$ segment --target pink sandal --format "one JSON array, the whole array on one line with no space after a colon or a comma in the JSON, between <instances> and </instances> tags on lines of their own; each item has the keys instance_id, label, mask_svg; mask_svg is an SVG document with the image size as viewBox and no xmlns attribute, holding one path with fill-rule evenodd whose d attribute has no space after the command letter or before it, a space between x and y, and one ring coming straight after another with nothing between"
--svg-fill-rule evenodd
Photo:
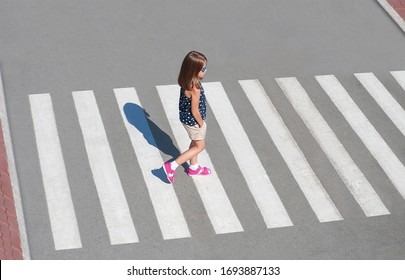
<instances>
[{"instance_id":1,"label":"pink sandal","mask_svg":"<svg viewBox=\"0 0 405 280\"><path fill-rule=\"evenodd\" d=\"M207 175L211 174L211 169L210 169L206 167L201 167L200 164L196 170L193 170L190 168L189 167L187 172L189 176L202 175Z\"/></svg>"},{"instance_id":2,"label":"pink sandal","mask_svg":"<svg viewBox=\"0 0 405 280\"><path fill-rule=\"evenodd\" d=\"M175 169L174 171L171 167L171 163L169 162L167 162L163 165L163 169L166 174L167 178L171 184L172 183L174 182Z\"/></svg>"}]
</instances>

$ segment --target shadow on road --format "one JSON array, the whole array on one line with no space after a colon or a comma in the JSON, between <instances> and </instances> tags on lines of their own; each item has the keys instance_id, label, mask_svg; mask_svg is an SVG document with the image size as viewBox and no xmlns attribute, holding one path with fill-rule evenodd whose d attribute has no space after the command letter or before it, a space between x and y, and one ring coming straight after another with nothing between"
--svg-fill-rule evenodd
<instances>
[{"instance_id":1,"label":"shadow on road","mask_svg":"<svg viewBox=\"0 0 405 280\"><path fill-rule=\"evenodd\" d=\"M176 158L180 155L180 151L177 149L169 135L160 129L154 122L149 119L149 115L143 108L136 104L132 103L128 103L124 105L124 112L127 119L129 123L135 127L138 131L142 133L146 141L151 145L155 147L165 154L171 156L172 160ZM160 179L165 183L169 183L162 166L160 168L152 170L152 174ZM183 166L185 173L189 165L185 163L181 166Z\"/></svg>"}]
</instances>

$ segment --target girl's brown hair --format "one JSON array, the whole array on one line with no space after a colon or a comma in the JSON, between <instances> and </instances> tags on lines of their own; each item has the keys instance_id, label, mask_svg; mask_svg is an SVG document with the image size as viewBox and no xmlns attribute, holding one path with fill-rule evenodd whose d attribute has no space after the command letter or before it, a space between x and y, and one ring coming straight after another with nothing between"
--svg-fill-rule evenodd
<instances>
[{"instance_id":1,"label":"girl's brown hair","mask_svg":"<svg viewBox=\"0 0 405 280\"><path fill-rule=\"evenodd\" d=\"M208 62L207 61L206 57L202 54L196 51L190 51L185 57L181 66L181 67L178 79L178 83L183 89L187 90L191 90L193 87L200 88L199 80L198 75L204 66L204 62Z\"/></svg>"}]
</instances>

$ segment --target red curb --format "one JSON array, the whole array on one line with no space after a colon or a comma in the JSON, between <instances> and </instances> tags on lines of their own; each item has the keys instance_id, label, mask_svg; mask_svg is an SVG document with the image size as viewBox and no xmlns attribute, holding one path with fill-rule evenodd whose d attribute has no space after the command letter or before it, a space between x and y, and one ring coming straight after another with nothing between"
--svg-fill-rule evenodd
<instances>
[{"instance_id":1,"label":"red curb","mask_svg":"<svg viewBox=\"0 0 405 280\"><path fill-rule=\"evenodd\" d=\"M405 8L405 0L387 0L391 6L392 6L396 9L397 8Z\"/></svg>"},{"instance_id":2,"label":"red curb","mask_svg":"<svg viewBox=\"0 0 405 280\"><path fill-rule=\"evenodd\" d=\"M14 250L12 254L13 259L16 260L22 260L23 258L22 252Z\"/></svg>"},{"instance_id":3,"label":"red curb","mask_svg":"<svg viewBox=\"0 0 405 280\"><path fill-rule=\"evenodd\" d=\"M7 175L7 178L1 178L1 190L3 193L4 197L10 198L11 199L13 198L13 194L11 189L4 186L8 186L11 185L11 182L9 177Z\"/></svg>"},{"instance_id":4,"label":"red curb","mask_svg":"<svg viewBox=\"0 0 405 280\"><path fill-rule=\"evenodd\" d=\"M2 260L6 260L7 258L5 253L3 249L1 247L0 249L0 259Z\"/></svg>"},{"instance_id":5,"label":"red curb","mask_svg":"<svg viewBox=\"0 0 405 280\"><path fill-rule=\"evenodd\" d=\"M7 223L1 223L0 226L0 231L2 235L2 238L3 242L4 242L9 239L10 235L10 230Z\"/></svg>"},{"instance_id":6,"label":"red curb","mask_svg":"<svg viewBox=\"0 0 405 280\"><path fill-rule=\"evenodd\" d=\"M19 230L17 221L16 217L9 214L8 218L8 222L10 230L15 231L17 234Z\"/></svg>"},{"instance_id":7,"label":"red curb","mask_svg":"<svg viewBox=\"0 0 405 280\"><path fill-rule=\"evenodd\" d=\"M0 230L1 234L0 239L0 260L20 260L24 259L22 253L20 236L14 203L14 199L8 168L8 164L1 123L0 124Z\"/></svg>"},{"instance_id":8,"label":"red curb","mask_svg":"<svg viewBox=\"0 0 405 280\"><path fill-rule=\"evenodd\" d=\"M405 0L387 0L387 1L401 17L405 20Z\"/></svg>"},{"instance_id":9,"label":"red curb","mask_svg":"<svg viewBox=\"0 0 405 280\"><path fill-rule=\"evenodd\" d=\"M405 20L405 9L401 9L403 10L396 10L399 15Z\"/></svg>"},{"instance_id":10,"label":"red curb","mask_svg":"<svg viewBox=\"0 0 405 280\"><path fill-rule=\"evenodd\" d=\"M5 224L9 223L8 222L8 217L6 212L4 211L0 211L0 223Z\"/></svg>"},{"instance_id":11,"label":"red curb","mask_svg":"<svg viewBox=\"0 0 405 280\"><path fill-rule=\"evenodd\" d=\"M12 245L15 250L17 250L22 251L18 249L18 247L21 241L20 240L18 231L17 230L19 229L15 230L11 229L11 239Z\"/></svg>"},{"instance_id":12,"label":"red curb","mask_svg":"<svg viewBox=\"0 0 405 280\"><path fill-rule=\"evenodd\" d=\"M4 194L2 190L0 190L0 211L2 211L6 212L7 208L6 210L5 202L5 198Z\"/></svg>"},{"instance_id":13,"label":"red curb","mask_svg":"<svg viewBox=\"0 0 405 280\"><path fill-rule=\"evenodd\" d=\"M12 246L12 244L10 240L5 240L3 246L4 244L4 249L6 256L11 256L13 251Z\"/></svg>"},{"instance_id":14,"label":"red curb","mask_svg":"<svg viewBox=\"0 0 405 280\"><path fill-rule=\"evenodd\" d=\"M10 214L12 214L15 218L16 216L16 214L14 204L14 200L12 199L8 199L10 198L5 197L5 204L8 216Z\"/></svg>"}]
</instances>

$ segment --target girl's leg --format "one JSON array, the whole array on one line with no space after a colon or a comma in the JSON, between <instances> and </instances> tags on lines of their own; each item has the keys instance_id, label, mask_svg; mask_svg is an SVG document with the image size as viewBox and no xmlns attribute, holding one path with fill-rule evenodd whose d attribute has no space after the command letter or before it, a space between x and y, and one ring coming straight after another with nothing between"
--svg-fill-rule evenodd
<instances>
[{"instance_id":1,"label":"girl's leg","mask_svg":"<svg viewBox=\"0 0 405 280\"><path fill-rule=\"evenodd\" d=\"M175 160L178 165L180 165L189 160L191 160L190 163L192 164L196 164L197 162L197 157L199 153L205 149L205 140L194 140L190 143L190 147L189 150L188 150L183 153Z\"/></svg>"},{"instance_id":2,"label":"girl's leg","mask_svg":"<svg viewBox=\"0 0 405 280\"><path fill-rule=\"evenodd\" d=\"M198 163L198 154L196 155L190 159L190 165L194 165ZM192 140L190 144L189 150L190 149L195 146L194 140Z\"/></svg>"}]
</instances>

